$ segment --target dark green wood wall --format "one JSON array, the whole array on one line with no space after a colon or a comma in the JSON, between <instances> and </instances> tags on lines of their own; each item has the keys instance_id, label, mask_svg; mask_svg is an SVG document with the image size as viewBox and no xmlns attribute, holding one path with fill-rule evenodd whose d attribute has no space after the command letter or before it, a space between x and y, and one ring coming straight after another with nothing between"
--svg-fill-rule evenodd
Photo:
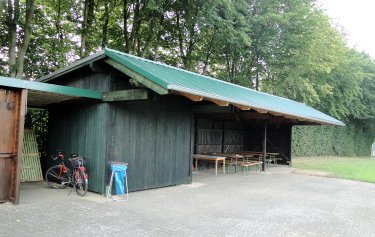
<instances>
[{"instance_id":1,"label":"dark green wood wall","mask_svg":"<svg viewBox=\"0 0 375 237\"><path fill-rule=\"evenodd\" d=\"M104 103L99 104L79 104L55 106L50 108L49 121L48 144L48 154L54 154L57 148L59 149L64 153L67 161L68 156L75 153L87 157L88 161L86 165L89 177L89 190L102 193L104 190L105 168L105 162L107 146L106 145L107 140L106 131L107 119L103 115L107 113L108 105ZM51 165L51 159L46 165Z\"/></svg>"},{"instance_id":2,"label":"dark green wood wall","mask_svg":"<svg viewBox=\"0 0 375 237\"><path fill-rule=\"evenodd\" d=\"M68 155L73 152L88 157L89 190L104 194L109 175L108 161L122 161L128 163L128 179L130 191L147 189L187 183L191 182L191 157L192 147L191 142L193 122L193 117L190 106L191 102L178 96L158 96L152 92L152 99L142 101L97 103L81 102L65 105L57 105L50 108L48 147L49 154L53 154L56 149L60 149ZM55 80L59 84L104 91L131 89L127 76L115 70L94 72L87 66Z\"/></svg>"},{"instance_id":3,"label":"dark green wood wall","mask_svg":"<svg viewBox=\"0 0 375 237\"><path fill-rule=\"evenodd\" d=\"M128 175L129 189L133 191L186 183L191 182L191 143L192 115L187 107L182 104L178 105L171 103L167 98L160 98L156 100L127 103L122 102L109 104L110 108L110 127L108 130L108 139L107 161L120 161L128 163Z\"/></svg>"}]
</instances>

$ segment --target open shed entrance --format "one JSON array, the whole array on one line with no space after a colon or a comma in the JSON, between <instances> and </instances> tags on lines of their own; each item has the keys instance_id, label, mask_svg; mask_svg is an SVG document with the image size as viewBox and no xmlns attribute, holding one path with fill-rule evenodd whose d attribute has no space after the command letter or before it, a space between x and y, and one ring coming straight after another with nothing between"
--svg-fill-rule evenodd
<instances>
[{"instance_id":1,"label":"open shed entrance","mask_svg":"<svg viewBox=\"0 0 375 237\"><path fill-rule=\"evenodd\" d=\"M226 153L255 152L263 152L264 130L265 122L261 123L252 121L237 121L216 119L200 118L196 118L196 124L195 153ZM283 124L267 124L267 141L266 152L280 153L280 162L286 164L290 163L291 151L291 125Z\"/></svg>"},{"instance_id":2,"label":"open shed entrance","mask_svg":"<svg viewBox=\"0 0 375 237\"><path fill-rule=\"evenodd\" d=\"M259 161L261 168L264 172L269 164L283 164L287 165L291 164L291 152L292 126L299 122L291 118L285 118L255 111L242 111L234 107L216 108L211 107L209 110L206 104L203 111L197 104L195 117L194 130L194 144L192 152L195 156L208 156L199 158L203 160L209 160L207 163L214 161L210 156L215 156L226 157L226 164L229 166L228 162L232 162L235 156L236 163L252 163L247 165L251 166L255 165L253 161ZM197 168L193 162L193 169ZM224 172L219 169L219 173Z\"/></svg>"},{"instance_id":3,"label":"open shed entrance","mask_svg":"<svg viewBox=\"0 0 375 237\"><path fill-rule=\"evenodd\" d=\"M95 91L56 85L10 78L0 77L0 155L0 202L12 202L16 204L19 202L20 190L19 192L20 182L20 170L22 155L25 116L27 107L45 107L51 104L62 103L68 103L73 100L97 100L102 98L102 93Z\"/></svg>"}]
</instances>

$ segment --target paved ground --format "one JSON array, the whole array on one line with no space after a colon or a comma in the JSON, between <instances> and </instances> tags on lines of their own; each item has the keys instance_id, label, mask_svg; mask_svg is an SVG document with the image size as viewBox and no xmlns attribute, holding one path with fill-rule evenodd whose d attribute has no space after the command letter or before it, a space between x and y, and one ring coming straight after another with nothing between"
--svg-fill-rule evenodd
<instances>
[{"instance_id":1,"label":"paved ground","mask_svg":"<svg viewBox=\"0 0 375 237\"><path fill-rule=\"evenodd\" d=\"M20 205L0 204L0 236L164 236L340 236L375 236L375 184L296 174L291 173L291 167L277 167L264 174L254 173L248 176L236 175L215 176L202 172L194 173L194 184L131 193L129 202L107 202L99 195L91 193L85 198L80 198L73 192L68 196L69 190L55 190L46 188L45 183L22 185Z\"/></svg>"}]
</instances>

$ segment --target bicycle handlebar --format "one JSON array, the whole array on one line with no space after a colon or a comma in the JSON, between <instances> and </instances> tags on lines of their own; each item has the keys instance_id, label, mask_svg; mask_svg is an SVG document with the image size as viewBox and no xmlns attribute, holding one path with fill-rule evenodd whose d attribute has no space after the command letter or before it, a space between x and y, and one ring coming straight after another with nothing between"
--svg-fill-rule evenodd
<instances>
[{"instance_id":1,"label":"bicycle handlebar","mask_svg":"<svg viewBox=\"0 0 375 237\"><path fill-rule=\"evenodd\" d=\"M55 160L59 158L61 158L63 160L64 159L64 155L60 152L59 151L56 155L56 156L51 155L51 157L54 161Z\"/></svg>"}]
</instances>

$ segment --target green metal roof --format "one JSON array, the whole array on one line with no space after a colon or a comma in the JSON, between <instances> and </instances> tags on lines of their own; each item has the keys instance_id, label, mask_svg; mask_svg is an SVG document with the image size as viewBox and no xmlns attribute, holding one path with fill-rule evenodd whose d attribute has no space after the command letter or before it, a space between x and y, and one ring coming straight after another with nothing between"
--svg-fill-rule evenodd
<instances>
[{"instance_id":1,"label":"green metal roof","mask_svg":"<svg viewBox=\"0 0 375 237\"><path fill-rule=\"evenodd\" d=\"M110 59L122 66L130 70L131 74L138 74L163 90L155 90L156 92L164 94L164 89L169 93L173 91L182 92L217 100L250 107L254 109L262 110L279 114L283 116L292 116L301 120L305 120L323 124L344 125L342 122L313 108L301 103L291 100L261 92L220 80L157 62L138 57L108 48L86 58L79 60L72 64L53 73L40 78L38 81L49 81L59 77L64 74L72 71L96 61Z\"/></svg>"},{"instance_id":2,"label":"green metal roof","mask_svg":"<svg viewBox=\"0 0 375 237\"><path fill-rule=\"evenodd\" d=\"M278 113L295 116L299 118L316 121L328 124L339 125L344 125L342 122L315 109L304 104L295 101L261 92L233 84L227 82L174 67L157 62L148 60L114 50L110 49L105 49L105 55L145 77L157 84L166 89L188 93L205 97L265 110Z\"/></svg>"},{"instance_id":3,"label":"green metal roof","mask_svg":"<svg viewBox=\"0 0 375 237\"><path fill-rule=\"evenodd\" d=\"M102 92L91 90L51 84L32 81L27 80L23 80L0 76L0 87L6 87L24 89L28 90L28 105L43 106L53 103L57 103L68 100L80 98L97 99L102 100Z\"/></svg>"}]
</instances>

